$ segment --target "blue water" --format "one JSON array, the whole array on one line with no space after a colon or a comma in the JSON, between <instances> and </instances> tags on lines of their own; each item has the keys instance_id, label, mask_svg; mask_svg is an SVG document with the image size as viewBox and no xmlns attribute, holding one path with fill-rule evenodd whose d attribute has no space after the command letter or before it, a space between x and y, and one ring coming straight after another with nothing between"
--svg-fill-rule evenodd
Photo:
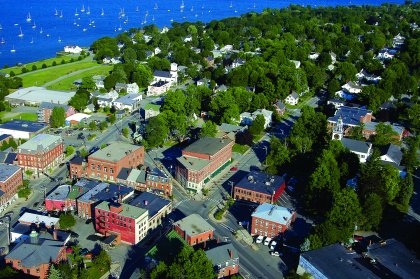
<instances>
[{"instance_id":1,"label":"blue water","mask_svg":"<svg viewBox=\"0 0 420 279\"><path fill-rule=\"evenodd\" d=\"M160 27L172 25L171 19L176 22L191 21L197 21L208 22L212 20L235 16L252 11L260 12L265 8L279 8L287 6L292 3L302 5L322 6L343 5L379 5L384 2L403 3L403 0L390 1L374 0L335 0L331 1L323 0L300 0L296 1L266 0L259 1L235 0L213 0L209 1L201 0L184 0L184 8L181 12L182 0L128 0L124 1L94 0L87 1L55 0L0 0L0 42L0 67L6 64L10 66L20 63L25 63L54 56L56 52L62 50L65 45L89 46L96 39L105 36L112 36L133 27L141 27L146 18L147 24L155 24ZM123 18L118 17L122 8L127 16ZM26 21L29 12L31 16L31 22ZM24 37L19 37L21 27ZM86 12L81 11L83 5ZM89 16L87 12L88 6L90 10ZM79 15L75 17L76 9ZM104 15L100 16L103 8ZM58 16L54 15L57 9ZM43 33L39 33L42 27ZM14 54L10 51L14 49ZM121 31L117 29L121 27Z\"/></svg>"}]
</instances>

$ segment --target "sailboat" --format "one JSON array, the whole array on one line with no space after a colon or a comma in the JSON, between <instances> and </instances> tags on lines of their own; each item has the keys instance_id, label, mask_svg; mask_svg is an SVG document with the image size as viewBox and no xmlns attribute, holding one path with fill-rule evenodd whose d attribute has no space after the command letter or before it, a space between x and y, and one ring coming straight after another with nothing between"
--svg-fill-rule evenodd
<instances>
[{"instance_id":1,"label":"sailboat","mask_svg":"<svg viewBox=\"0 0 420 279\"><path fill-rule=\"evenodd\" d=\"M139 8L140 7L136 6L136 12L139 12Z\"/></svg>"},{"instance_id":2,"label":"sailboat","mask_svg":"<svg viewBox=\"0 0 420 279\"><path fill-rule=\"evenodd\" d=\"M125 12L123 7L120 12L120 17L125 17L126 13L125 15Z\"/></svg>"},{"instance_id":3,"label":"sailboat","mask_svg":"<svg viewBox=\"0 0 420 279\"><path fill-rule=\"evenodd\" d=\"M0 26L0 30L2 30L3 29L1 23Z\"/></svg>"},{"instance_id":4,"label":"sailboat","mask_svg":"<svg viewBox=\"0 0 420 279\"><path fill-rule=\"evenodd\" d=\"M28 13L26 20L28 22L30 22L32 20L31 17L30 13Z\"/></svg>"},{"instance_id":5,"label":"sailboat","mask_svg":"<svg viewBox=\"0 0 420 279\"><path fill-rule=\"evenodd\" d=\"M127 24L128 22L128 15L124 21L124 24Z\"/></svg>"},{"instance_id":6,"label":"sailboat","mask_svg":"<svg viewBox=\"0 0 420 279\"><path fill-rule=\"evenodd\" d=\"M36 27L36 25L34 21L32 28L35 29Z\"/></svg>"},{"instance_id":7,"label":"sailboat","mask_svg":"<svg viewBox=\"0 0 420 279\"><path fill-rule=\"evenodd\" d=\"M180 7L181 10L185 8L184 1L182 0Z\"/></svg>"},{"instance_id":8,"label":"sailboat","mask_svg":"<svg viewBox=\"0 0 420 279\"><path fill-rule=\"evenodd\" d=\"M118 28L118 31L121 31L122 29L121 24Z\"/></svg>"},{"instance_id":9,"label":"sailboat","mask_svg":"<svg viewBox=\"0 0 420 279\"><path fill-rule=\"evenodd\" d=\"M58 42L61 43L62 41L60 37L59 36Z\"/></svg>"},{"instance_id":10,"label":"sailboat","mask_svg":"<svg viewBox=\"0 0 420 279\"><path fill-rule=\"evenodd\" d=\"M19 33L18 37L23 37L24 35L20 26L20 35Z\"/></svg>"},{"instance_id":11,"label":"sailboat","mask_svg":"<svg viewBox=\"0 0 420 279\"><path fill-rule=\"evenodd\" d=\"M154 8L156 11L158 9L158 5L156 1Z\"/></svg>"},{"instance_id":12,"label":"sailboat","mask_svg":"<svg viewBox=\"0 0 420 279\"><path fill-rule=\"evenodd\" d=\"M88 6L86 14L89 15L90 15L90 7Z\"/></svg>"},{"instance_id":13,"label":"sailboat","mask_svg":"<svg viewBox=\"0 0 420 279\"><path fill-rule=\"evenodd\" d=\"M229 8L232 8L233 6L233 4L231 0Z\"/></svg>"},{"instance_id":14,"label":"sailboat","mask_svg":"<svg viewBox=\"0 0 420 279\"><path fill-rule=\"evenodd\" d=\"M73 15L78 16L79 16L79 14L77 10L77 9L76 7L75 14Z\"/></svg>"},{"instance_id":15,"label":"sailboat","mask_svg":"<svg viewBox=\"0 0 420 279\"><path fill-rule=\"evenodd\" d=\"M191 10L192 13L194 11L194 7L192 5Z\"/></svg>"},{"instance_id":16,"label":"sailboat","mask_svg":"<svg viewBox=\"0 0 420 279\"><path fill-rule=\"evenodd\" d=\"M84 4L83 3L82 8L80 11L83 13L85 12Z\"/></svg>"},{"instance_id":17,"label":"sailboat","mask_svg":"<svg viewBox=\"0 0 420 279\"><path fill-rule=\"evenodd\" d=\"M17 51L15 50L14 46L13 44L13 48L9 51L13 53Z\"/></svg>"},{"instance_id":18,"label":"sailboat","mask_svg":"<svg viewBox=\"0 0 420 279\"><path fill-rule=\"evenodd\" d=\"M55 8L55 14L53 15L58 16L59 15L58 12L57 8L56 10Z\"/></svg>"},{"instance_id":19,"label":"sailboat","mask_svg":"<svg viewBox=\"0 0 420 279\"><path fill-rule=\"evenodd\" d=\"M38 33L42 34L43 32L42 26L40 29L40 32Z\"/></svg>"},{"instance_id":20,"label":"sailboat","mask_svg":"<svg viewBox=\"0 0 420 279\"><path fill-rule=\"evenodd\" d=\"M33 36L32 39L30 42L30 44L33 44L34 40L33 41Z\"/></svg>"},{"instance_id":21,"label":"sailboat","mask_svg":"<svg viewBox=\"0 0 420 279\"><path fill-rule=\"evenodd\" d=\"M0 42L1 44L5 44L6 43L3 37L2 38Z\"/></svg>"},{"instance_id":22,"label":"sailboat","mask_svg":"<svg viewBox=\"0 0 420 279\"><path fill-rule=\"evenodd\" d=\"M102 7L101 16L104 16L104 9Z\"/></svg>"},{"instance_id":23,"label":"sailboat","mask_svg":"<svg viewBox=\"0 0 420 279\"><path fill-rule=\"evenodd\" d=\"M155 18L153 14L152 19L152 21L155 21Z\"/></svg>"},{"instance_id":24,"label":"sailboat","mask_svg":"<svg viewBox=\"0 0 420 279\"><path fill-rule=\"evenodd\" d=\"M63 18L63 14L61 9L60 14L60 16L58 17Z\"/></svg>"}]
</instances>

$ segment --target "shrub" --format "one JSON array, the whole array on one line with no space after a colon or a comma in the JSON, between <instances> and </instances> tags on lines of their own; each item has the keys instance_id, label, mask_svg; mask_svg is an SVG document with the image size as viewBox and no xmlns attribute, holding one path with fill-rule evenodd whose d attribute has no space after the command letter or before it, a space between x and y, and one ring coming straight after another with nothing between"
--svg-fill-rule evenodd
<instances>
[{"instance_id":1,"label":"shrub","mask_svg":"<svg viewBox=\"0 0 420 279\"><path fill-rule=\"evenodd\" d=\"M56 66L57 65L56 61L53 61L52 64L52 66Z\"/></svg>"},{"instance_id":2,"label":"shrub","mask_svg":"<svg viewBox=\"0 0 420 279\"><path fill-rule=\"evenodd\" d=\"M42 65L43 70L44 69L48 67L47 66L44 62Z\"/></svg>"},{"instance_id":3,"label":"shrub","mask_svg":"<svg viewBox=\"0 0 420 279\"><path fill-rule=\"evenodd\" d=\"M37 70L37 66L35 65L32 66L32 71L33 71Z\"/></svg>"},{"instance_id":4,"label":"shrub","mask_svg":"<svg viewBox=\"0 0 420 279\"><path fill-rule=\"evenodd\" d=\"M217 220L221 220L223 216L224 212L224 210L222 210L218 209L214 215L215 219Z\"/></svg>"},{"instance_id":5,"label":"shrub","mask_svg":"<svg viewBox=\"0 0 420 279\"><path fill-rule=\"evenodd\" d=\"M63 59L62 58L61 64L65 64L67 62Z\"/></svg>"},{"instance_id":6,"label":"shrub","mask_svg":"<svg viewBox=\"0 0 420 279\"><path fill-rule=\"evenodd\" d=\"M27 73L28 71L29 70L25 67L23 67L21 71L23 73Z\"/></svg>"}]
</instances>

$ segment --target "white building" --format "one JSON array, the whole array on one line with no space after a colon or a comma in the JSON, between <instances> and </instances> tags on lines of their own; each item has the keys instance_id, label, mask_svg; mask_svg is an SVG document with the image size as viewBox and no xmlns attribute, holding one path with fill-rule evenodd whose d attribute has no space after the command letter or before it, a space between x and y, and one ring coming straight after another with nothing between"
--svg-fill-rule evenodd
<instances>
[{"instance_id":1,"label":"white building","mask_svg":"<svg viewBox=\"0 0 420 279\"><path fill-rule=\"evenodd\" d=\"M64 52L68 53L77 54L81 53L82 52L82 48L78 46L65 46L64 48Z\"/></svg>"},{"instance_id":2,"label":"white building","mask_svg":"<svg viewBox=\"0 0 420 279\"><path fill-rule=\"evenodd\" d=\"M240 115L240 124L243 125L251 125L254 120L256 119L257 115L261 115L263 116L265 120L264 129L265 129L271 126L273 112L264 109L260 109L253 112L254 113L245 112L241 114Z\"/></svg>"},{"instance_id":3,"label":"white building","mask_svg":"<svg viewBox=\"0 0 420 279\"><path fill-rule=\"evenodd\" d=\"M112 104L116 109L121 110L129 110L127 111L132 112L135 110L139 109L140 105L140 101L142 100L142 95L137 93L138 94L133 93L132 94L128 94L119 98L112 102Z\"/></svg>"},{"instance_id":4,"label":"white building","mask_svg":"<svg viewBox=\"0 0 420 279\"><path fill-rule=\"evenodd\" d=\"M82 121L91 117L90 115L82 113L76 113L66 118L65 121L66 125L76 125L80 123Z\"/></svg>"},{"instance_id":5,"label":"white building","mask_svg":"<svg viewBox=\"0 0 420 279\"><path fill-rule=\"evenodd\" d=\"M104 94L92 94L92 96L97 98L98 105L101 107L110 107L112 106L112 102L116 100L119 96L118 92L117 92L113 90L109 92Z\"/></svg>"},{"instance_id":6,"label":"white building","mask_svg":"<svg viewBox=\"0 0 420 279\"><path fill-rule=\"evenodd\" d=\"M171 86L171 83L166 81L158 81L148 86L147 95L148 96L158 96L163 94L169 90Z\"/></svg>"},{"instance_id":7,"label":"white building","mask_svg":"<svg viewBox=\"0 0 420 279\"><path fill-rule=\"evenodd\" d=\"M147 120L152 117L156 116L160 114L160 110L161 106L159 105L148 103L150 104L146 104L146 106L144 108L144 119Z\"/></svg>"},{"instance_id":8,"label":"white building","mask_svg":"<svg viewBox=\"0 0 420 279\"><path fill-rule=\"evenodd\" d=\"M341 138L341 143L351 152L357 155L361 163L365 163L371 154L373 150L372 149L372 144L368 142L361 141L345 138Z\"/></svg>"},{"instance_id":9,"label":"white building","mask_svg":"<svg viewBox=\"0 0 420 279\"><path fill-rule=\"evenodd\" d=\"M28 139L32 137L34 135L41 132L47 128L47 124L46 123L36 122L21 120L12 120L7 122L0 124L0 134L3 134L10 135L15 139Z\"/></svg>"},{"instance_id":10,"label":"white building","mask_svg":"<svg viewBox=\"0 0 420 279\"><path fill-rule=\"evenodd\" d=\"M299 95L295 92L293 92L287 96L285 100L285 103L288 104L293 105L297 105L299 101Z\"/></svg>"}]
</instances>

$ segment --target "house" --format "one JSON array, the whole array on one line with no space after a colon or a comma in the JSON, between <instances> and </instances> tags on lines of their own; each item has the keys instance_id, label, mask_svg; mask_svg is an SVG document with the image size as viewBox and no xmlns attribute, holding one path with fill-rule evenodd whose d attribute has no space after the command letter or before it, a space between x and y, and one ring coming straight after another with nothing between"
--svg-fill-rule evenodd
<instances>
[{"instance_id":1,"label":"house","mask_svg":"<svg viewBox=\"0 0 420 279\"><path fill-rule=\"evenodd\" d=\"M286 104L293 105L297 105L299 101L299 95L294 91L286 97L285 102Z\"/></svg>"},{"instance_id":2,"label":"house","mask_svg":"<svg viewBox=\"0 0 420 279\"><path fill-rule=\"evenodd\" d=\"M214 58L213 56L209 56L205 58L205 60L207 64L208 67L210 67L214 65Z\"/></svg>"},{"instance_id":3,"label":"house","mask_svg":"<svg viewBox=\"0 0 420 279\"><path fill-rule=\"evenodd\" d=\"M193 38L192 35L187 35L187 36L183 38L183 41L184 43L191 42Z\"/></svg>"},{"instance_id":4,"label":"house","mask_svg":"<svg viewBox=\"0 0 420 279\"><path fill-rule=\"evenodd\" d=\"M204 79L197 80L196 84L198 85L196 86L202 86L209 87L210 81L210 80L206 78L202 78Z\"/></svg>"},{"instance_id":5,"label":"house","mask_svg":"<svg viewBox=\"0 0 420 279\"><path fill-rule=\"evenodd\" d=\"M280 100L278 100L274 105L275 108L277 113L281 116L283 115L286 109L286 107L284 103Z\"/></svg>"},{"instance_id":6,"label":"house","mask_svg":"<svg viewBox=\"0 0 420 279\"><path fill-rule=\"evenodd\" d=\"M15 165L1 164L0 165L0 212L2 211L15 200L17 199L17 189L23 185L23 173L21 168Z\"/></svg>"},{"instance_id":7,"label":"house","mask_svg":"<svg viewBox=\"0 0 420 279\"><path fill-rule=\"evenodd\" d=\"M221 245L211 249L205 251L207 258L212 262L214 270L217 275L217 278L224 278L235 275L235 274L239 273L239 255L237 251L230 242L227 244Z\"/></svg>"},{"instance_id":8,"label":"house","mask_svg":"<svg viewBox=\"0 0 420 279\"><path fill-rule=\"evenodd\" d=\"M157 46L154 50L154 54L157 55L160 53L161 53L161 49L158 47Z\"/></svg>"},{"instance_id":9,"label":"house","mask_svg":"<svg viewBox=\"0 0 420 279\"><path fill-rule=\"evenodd\" d=\"M331 99L327 101L327 105L331 105L334 106L335 109L337 109L341 107L345 106L346 102L339 99Z\"/></svg>"},{"instance_id":10,"label":"house","mask_svg":"<svg viewBox=\"0 0 420 279\"><path fill-rule=\"evenodd\" d=\"M403 37L400 33L396 35L393 39L393 40L392 44L393 48L397 49L401 48L404 45L405 39L404 35Z\"/></svg>"},{"instance_id":11,"label":"house","mask_svg":"<svg viewBox=\"0 0 420 279\"><path fill-rule=\"evenodd\" d=\"M78 46L65 46L64 48L64 52L69 53L76 54L80 54L82 52L82 48Z\"/></svg>"},{"instance_id":12,"label":"house","mask_svg":"<svg viewBox=\"0 0 420 279\"><path fill-rule=\"evenodd\" d=\"M103 201L95 207L95 230L100 234L108 237L109 243L116 242L116 243L123 242L129 244L134 245L141 241L147 234L148 228L148 213L147 209L140 208L129 204L124 204L120 202L115 202Z\"/></svg>"},{"instance_id":13,"label":"house","mask_svg":"<svg viewBox=\"0 0 420 279\"><path fill-rule=\"evenodd\" d=\"M389 60L393 59L397 52L395 49L391 49L385 48L381 50L377 53L376 59L381 60Z\"/></svg>"},{"instance_id":14,"label":"house","mask_svg":"<svg viewBox=\"0 0 420 279\"><path fill-rule=\"evenodd\" d=\"M300 68L301 64L301 62L296 60L288 60L293 63L296 69Z\"/></svg>"},{"instance_id":15,"label":"house","mask_svg":"<svg viewBox=\"0 0 420 279\"><path fill-rule=\"evenodd\" d=\"M214 238L214 229L204 218L197 214L194 213L174 223L174 230L191 246L201 243L205 242Z\"/></svg>"},{"instance_id":16,"label":"house","mask_svg":"<svg viewBox=\"0 0 420 279\"><path fill-rule=\"evenodd\" d=\"M158 96L163 94L169 90L171 86L171 83L166 81L158 81L148 86L147 95L148 96Z\"/></svg>"},{"instance_id":17,"label":"house","mask_svg":"<svg viewBox=\"0 0 420 279\"><path fill-rule=\"evenodd\" d=\"M381 154L380 159L382 162L389 163L397 167L400 166L402 160L403 154L400 147L396 145L393 144L389 144L387 145L381 149Z\"/></svg>"},{"instance_id":18,"label":"house","mask_svg":"<svg viewBox=\"0 0 420 279\"><path fill-rule=\"evenodd\" d=\"M361 163L365 163L373 151L372 146L372 144L368 142L361 141L345 138L341 138L341 142L345 148L346 147L351 152L357 155Z\"/></svg>"},{"instance_id":19,"label":"house","mask_svg":"<svg viewBox=\"0 0 420 279\"><path fill-rule=\"evenodd\" d=\"M227 91L229 87L223 84L219 86L217 86L217 88L213 91L218 92L222 92Z\"/></svg>"},{"instance_id":20,"label":"house","mask_svg":"<svg viewBox=\"0 0 420 279\"><path fill-rule=\"evenodd\" d=\"M363 82L364 81L368 83L377 84L382 78L373 74L368 73L366 70L362 69L356 76L358 78L359 82Z\"/></svg>"},{"instance_id":21,"label":"house","mask_svg":"<svg viewBox=\"0 0 420 279\"><path fill-rule=\"evenodd\" d=\"M342 88L346 93L351 94L358 94L362 92L362 86L359 85L352 81L350 81L348 82L342 86Z\"/></svg>"},{"instance_id":22,"label":"house","mask_svg":"<svg viewBox=\"0 0 420 279\"><path fill-rule=\"evenodd\" d=\"M177 162L175 176L178 182L189 191L195 193L200 192L206 183L213 177L230 164L232 153L232 148L234 141L227 139L221 139L208 137L204 137L194 142L184 149L182 151L182 156L177 158Z\"/></svg>"},{"instance_id":23,"label":"house","mask_svg":"<svg viewBox=\"0 0 420 279\"><path fill-rule=\"evenodd\" d=\"M294 221L296 217L296 213L290 209L268 203L263 203L257 207L250 217L252 218L251 225L251 235L257 235L269 237L274 238L288 229Z\"/></svg>"},{"instance_id":24,"label":"house","mask_svg":"<svg viewBox=\"0 0 420 279\"><path fill-rule=\"evenodd\" d=\"M10 135L6 134L0 134L0 145L7 144L9 143L10 139L14 138Z\"/></svg>"},{"instance_id":25,"label":"house","mask_svg":"<svg viewBox=\"0 0 420 279\"><path fill-rule=\"evenodd\" d=\"M171 63L171 66L170 71L167 71L155 70L153 74L153 83L161 81L169 82L172 85L177 83L178 73L178 65L175 63Z\"/></svg>"},{"instance_id":26,"label":"house","mask_svg":"<svg viewBox=\"0 0 420 279\"><path fill-rule=\"evenodd\" d=\"M224 46L219 50L223 53L225 53L233 51L233 45L228 45L230 44Z\"/></svg>"},{"instance_id":27,"label":"house","mask_svg":"<svg viewBox=\"0 0 420 279\"><path fill-rule=\"evenodd\" d=\"M35 175L39 176L42 173L49 173L51 169L59 165L64 159L64 145L63 140L60 136L45 134L39 134L17 147L17 164L25 171L31 171Z\"/></svg>"},{"instance_id":28,"label":"house","mask_svg":"<svg viewBox=\"0 0 420 279\"><path fill-rule=\"evenodd\" d=\"M51 263L59 264L60 263L67 260L65 242L57 239L56 234L53 239L47 239L35 231L32 231L28 238L18 243L5 258L5 262L13 268L22 271L23 273L43 279L48 278L48 273Z\"/></svg>"},{"instance_id":29,"label":"house","mask_svg":"<svg viewBox=\"0 0 420 279\"><path fill-rule=\"evenodd\" d=\"M132 200L129 204L133 206L147 210L148 214L148 228L147 232L149 233L163 223L164 219L172 212L172 201L161 197L152 193L144 192Z\"/></svg>"},{"instance_id":30,"label":"house","mask_svg":"<svg viewBox=\"0 0 420 279\"><path fill-rule=\"evenodd\" d=\"M39 107L39 109L37 113L38 115L38 122L42 122L49 123L50 121L50 117L54 108L57 107L61 107L63 108L65 113L65 117L68 117L76 113L76 111L73 107L68 105L56 104L47 102L43 102Z\"/></svg>"},{"instance_id":31,"label":"house","mask_svg":"<svg viewBox=\"0 0 420 279\"><path fill-rule=\"evenodd\" d=\"M76 199L77 211L79 218L88 219L92 218L95 211L95 207L99 204L104 201L111 202L121 202L132 196L134 194L134 190L132 188L114 184L112 183L107 183L99 181L90 181L94 185L90 185L91 188Z\"/></svg>"},{"instance_id":32,"label":"house","mask_svg":"<svg viewBox=\"0 0 420 279\"><path fill-rule=\"evenodd\" d=\"M347 279L358 278L368 278L377 279L382 278L370 269L361 256L352 250L346 248L342 245L337 243L317 249L301 253L298 266L297 273L301 275L308 272L312 278L336 278L338 273L341 278Z\"/></svg>"},{"instance_id":33,"label":"house","mask_svg":"<svg viewBox=\"0 0 420 279\"><path fill-rule=\"evenodd\" d=\"M95 110L95 106L92 104L88 104L84 110L82 111L85 113L90 114L94 112Z\"/></svg>"},{"instance_id":34,"label":"house","mask_svg":"<svg viewBox=\"0 0 420 279\"><path fill-rule=\"evenodd\" d=\"M1 124L0 125L0 134L3 134L10 135L15 139L28 139L39 133L43 131L47 128L47 125L44 123L35 122L23 120L10 120L12 121L5 122Z\"/></svg>"},{"instance_id":35,"label":"house","mask_svg":"<svg viewBox=\"0 0 420 279\"><path fill-rule=\"evenodd\" d=\"M103 64L111 64L113 65L122 63L120 62L122 61L118 58L115 58L107 57L103 59Z\"/></svg>"},{"instance_id":36,"label":"house","mask_svg":"<svg viewBox=\"0 0 420 279\"><path fill-rule=\"evenodd\" d=\"M138 94L139 92L139 87L137 84L137 83L126 84L124 83L116 83L115 88L116 91L119 92L123 90L124 91L129 94Z\"/></svg>"},{"instance_id":37,"label":"house","mask_svg":"<svg viewBox=\"0 0 420 279\"><path fill-rule=\"evenodd\" d=\"M86 177L103 180L116 181L116 177L122 168L135 168L140 165L144 164L144 147L131 144L124 142L114 142L104 148L98 150L87 157L87 162L80 160L72 160L70 163L70 179Z\"/></svg>"},{"instance_id":38,"label":"house","mask_svg":"<svg viewBox=\"0 0 420 279\"><path fill-rule=\"evenodd\" d=\"M363 127L362 133L365 138L368 139L372 136L376 135L377 133L376 131L377 127L381 122L367 122ZM392 137L397 141L401 141L404 134L404 127L386 122L382 122L386 125L390 125L392 129L392 131L396 134Z\"/></svg>"},{"instance_id":39,"label":"house","mask_svg":"<svg viewBox=\"0 0 420 279\"><path fill-rule=\"evenodd\" d=\"M140 102L142 99L142 95L137 93L131 93L118 98L118 99L112 102L112 104L116 109L121 110L127 110L128 112L132 112L139 109L140 107Z\"/></svg>"},{"instance_id":40,"label":"house","mask_svg":"<svg viewBox=\"0 0 420 279\"><path fill-rule=\"evenodd\" d=\"M160 114L160 110L161 106L156 104L149 103L145 105L144 110L144 118L146 122L149 118L156 116Z\"/></svg>"},{"instance_id":41,"label":"house","mask_svg":"<svg viewBox=\"0 0 420 279\"><path fill-rule=\"evenodd\" d=\"M66 118L65 121L66 125L70 126L74 125L78 125L84 121L85 120L91 117L90 115L82 113L76 113Z\"/></svg>"},{"instance_id":42,"label":"house","mask_svg":"<svg viewBox=\"0 0 420 279\"><path fill-rule=\"evenodd\" d=\"M69 210L72 206L71 201L67 199L72 188L72 186L70 185L60 185L53 189L53 191L48 194L45 199L45 207L47 211L65 211Z\"/></svg>"},{"instance_id":43,"label":"house","mask_svg":"<svg viewBox=\"0 0 420 279\"><path fill-rule=\"evenodd\" d=\"M273 112L263 109L258 109L252 113L246 112L240 114L240 124L243 125L251 125L254 120L256 119L257 115L262 115L264 118L265 119L264 128L265 129L271 126Z\"/></svg>"},{"instance_id":44,"label":"house","mask_svg":"<svg viewBox=\"0 0 420 279\"><path fill-rule=\"evenodd\" d=\"M269 175L265 173L256 171L251 171L244 177L238 182L234 186L232 199L233 198L236 200L244 200L254 202L259 204L266 203L273 203L278 200L278 199L285 189L286 185L284 178L276 175Z\"/></svg>"},{"instance_id":45,"label":"house","mask_svg":"<svg viewBox=\"0 0 420 279\"><path fill-rule=\"evenodd\" d=\"M97 75L96 75L92 77L92 79L95 83L95 85L97 89L101 89L104 88L104 84L105 76Z\"/></svg>"},{"instance_id":46,"label":"house","mask_svg":"<svg viewBox=\"0 0 420 279\"><path fill-rule=\"evenodd\" d=\"M309 54L308 57L309 59L314 60L315 60L319 57L320 53L313 52Z\"/></svg>"},{"instance_id":47,"label":"house","mask_svg":"<svg viewBox=\"0 0 420 279\"><path fill-rule=\"evenodd\" d=\"M13 150L9 150L12 148L9 148L4 151L0 151L0 163L7 164L11 165L16 163L17 159L17 153L13 152Z\"/></svg>"},{"instance_id":48,"label":"house","mask_svg":"<svg viewBox=\"0 0 420 279\"><path fill-rule=\"evenodd\" d=\"M246 61L245 60L240 58L236 58L233 62L232 61L231 68L234 69L245 64Z\"/></svg>"},{"instance_id":49,"label":"house","mask_svg":"<svg viewBox=\"0 0 420 279\"><path fill-rule=\"evenodd\" d=\"M99 107L110 107L112 106L112 102L116 100L119 96L118 92L117 92L113 90L109 92L102 94L97 92L93 93L91 93L91 97L97 99L97 104L98 102Z\"/></svg>"},{"instance_id":50,"label":"house","mask_svg":"<svg viewBox=\"0 0 420 279\"><path fill-rule=\"evenodd\" d=\"M41 214L37 214L26 212L18 219L19 223L28 225L32 225L32 224L38 227L44 227L48 229L57 228L59 228L59 218L47 216L45 216Z\"/></svg>"},{"instance_id":51,"label":"house","mask_svg":"<svg viewBox=\"0 0 420 279\"><path fill-rule=\"evenodd\" d=\"M143 169L122 168L117 176L117 183L118 183L129 186L133 188L138 191L147 191L146 184L146 170L142 168Z\"/></svg>"},{"instance_id":52,"label":"house","mask_svg":"<svg viewBox=\"0 0 420 279\"><path fill-rule=\"evenodd\" d=\"M226 123L222 123L221 125L217 127L218 131L216 135L217 138L227 138L233 141L237 141L238 137L240 137L242 133L244 133L247 129L249 127L245 126L239 126Z\"/></svg>"}]
</instances>

